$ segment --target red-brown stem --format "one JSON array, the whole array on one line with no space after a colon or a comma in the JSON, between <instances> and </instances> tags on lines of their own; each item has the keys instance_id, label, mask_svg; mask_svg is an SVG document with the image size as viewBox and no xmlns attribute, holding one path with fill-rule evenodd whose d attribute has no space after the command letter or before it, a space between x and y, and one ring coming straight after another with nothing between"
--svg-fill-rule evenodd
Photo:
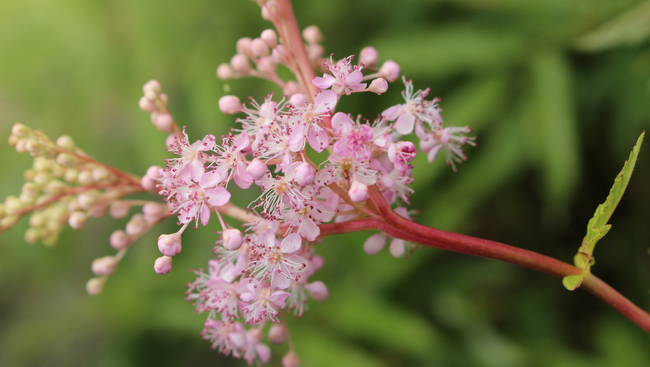
<instances>
[{"instance_id":1,"label":"red-brown stem","mask_svg":"<svg viewBox=\"0 0 650 367\"><path fill-rule=\"evenodd\" d=\"M316 91L316 87L310 82L315 78L315 74L309 61L293 9L290 0L277 0L281 10L282 24L283 28L277 27L282 36L288 51L293 57L296 67L296 76L307 94L307 97L313 102Z\"/></svg>"},{"instance_id":2,"label":"red-brown stem","mask_svg":"<svg viewBox=\"0 0 650 367\"><path fill-rule=\"evenodd\" d=\"M456 252L485 257L510 263L542 272L558 278L562 278L568 275L580 274L581 270L567 263L527 250L488 240L444 231L425 226L406 219L393 212L375 187L371 187L369 191L371 199L384 219L363 219L341 223L321 224L321 236L375 229L383 232L392 237L428 246ZM650 334L650 315L594 275L589 275L582 283L581 288L591 293L605 302Z\"/></svg>"}]
</instances>

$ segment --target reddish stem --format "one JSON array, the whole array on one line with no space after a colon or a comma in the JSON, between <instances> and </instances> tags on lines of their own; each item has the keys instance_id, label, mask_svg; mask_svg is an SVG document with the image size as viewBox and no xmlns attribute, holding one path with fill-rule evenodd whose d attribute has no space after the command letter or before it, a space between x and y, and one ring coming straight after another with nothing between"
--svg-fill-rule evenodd
<instances>
[{"instance_id":1,"label":"reddish stem","mask_svg":"<svg viewBox=\"0 0 650 367\"><path fill-rule=\"evenodd\" d=\"M568 275L580 274L581 270L571 265L550 257L527 250L492 241L431 228L403 218L393 211L376 188L372 185L369 189L370 198L383 217L382 219L363 219L340 223L321 224L321 236L375 229L381 231L394 238L398 238L423 245L461 253L485 257L510 263L542 272L558 278L562 278ZM650 315L594 275L588 275L580 287L591 293L605 302L650 334Z\"/></svg>"}]
</instances>

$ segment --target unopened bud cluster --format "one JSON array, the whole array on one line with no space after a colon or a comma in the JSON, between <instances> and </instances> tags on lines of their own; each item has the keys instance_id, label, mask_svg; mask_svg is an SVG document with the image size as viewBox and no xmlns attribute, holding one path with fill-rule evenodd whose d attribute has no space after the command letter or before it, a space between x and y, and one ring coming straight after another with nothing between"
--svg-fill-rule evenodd
<instances>
[{"instance_id":1,"label":"unopened bud cluster","mask_svg":"<svg viewBox=\"0 0 650 367\"><path fill-rule=\"evenodd\" d=\"M40 241L47 245L54 245L61 230L68 224L75 229L82 229L89 217L102 217L108 207L115 199L140 189L135 187L135 181L129 176L97 162L77 147L71 137L64 135L53 141L41 132L33 131L23 124L15 124L9 139L10 144L14 146L18 152L29 152L34 158L33 167L24 172L25 183L19 197L11 196L6 199L0 210L0 232L10 228L23 216L31 214L29 222L30 227L25 234L25 242L32 243Z\"/></svg>"}]
</instances>

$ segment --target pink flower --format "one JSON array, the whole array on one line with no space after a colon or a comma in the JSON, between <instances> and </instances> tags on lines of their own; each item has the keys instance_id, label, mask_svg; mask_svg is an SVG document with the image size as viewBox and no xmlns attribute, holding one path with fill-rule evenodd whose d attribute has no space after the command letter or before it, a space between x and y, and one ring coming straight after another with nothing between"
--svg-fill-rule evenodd
<instances>
[{"instance_id":1,"label":"pink flower","mask_svg":"<svg viewBox=\"0 0 650 367\"><path fill-rule=\"evenodd\" d=\"M228 181L232 177L237 185L244 189L249 188L253 181L252 177L247 171L245 155L241 152L250 146L250 140L247 132L242 132L240 135L234 136L230 133L222 137L223 141L223 145L219 146L215 146L214 151L218 154L214 161L216 164L216 171L220 172Z\"/></svg>"},{"instance_id":2,"label":"pink flower","mask_svg":"<svg viewBox=\"0 0 650 367\"><path fill-rule=\"evenodd\" d=\"M276 240L275 233L267 229L260 237L260 243L253 248L254 253L251 257L247 270L252 277L261 281L268 281L273 285L281 289L286 289L290 284L290 279L297 279L307 266L307 261L301 257L293 254L300 249L302 241L301 236L296 233L290 234L280 242Z\"/></svg>"},{"instance_id":3,"label":"pink flower","mask_svg":"<svg viewBox=\"0 0 650 367\"><path fill-rule=\"evenodd\" d=\"M353 125L348 115L340 112L334 115L332 119L332 127L337 135L339 136L339 140L334 145L334 151L342 157L346 157L352 155L359 160L367 160L370 156L370 150L367 144L373 141L373 129L367 124L361 124L357 123Z\"/></svg>"},{"instance_id":4,"label":"pink flower","mask_svg":"<svg viewBox=\"0 0 650 367\"><path fill-rule=\"evenodd\" d=\"M275 323L280 323L277 318L278 312L276 308L285 309L285 301L290 293L283 291L279 291L272 292L270 288L260 283L255 282L248 284L248 292L243 293L240 297L241 300L250 304L240 310L246 319L246 324L254 324L264 320L268 320Z\"/></svg>"},{"instance_id":5,"label":"pink flower","mask_svg":"<svg viewBox=\"0 0 650 367\"><path fill-rule=\"evenodd\" d=\"M194 143L190 145L187 135L183 129L184 138L179 138L167 149L182 157L167 160L168 171L171 172L173 177L178 177L186 181L190 179L197 181L205 171L204 162L207 157L204 152L210 151L214 146L215 138L212 134L207 135L203 140Z\"/></svg>"},{"instance_id":6,"label":"pink flower","mask_svg":"<svg viewBox=\"0 0 650 367\"><path fill-rule=\"evenodd\" d=\"M224 205L229 201L231 195L224 187L215 187L222 181L223 177L217 172L212 171L202 174L199 178L199 183L189 182L189 183L179 179L160 193L168 197L166 199L174 208L174 212L178 213L179 221L184 224L195 220L198 227L199 217L202 224L206 226L210 218L210 206L216 207Z\"/></svg>"},{"instance_id":7,"label":"pink flower","mask_svg":"<svg viewBox=\"0 0 650 367\"><path fill-rule=\"evenodd\" d=\"M361 72L362 67L350 64L354 56L350 56L341 60L335 64L333 61L331 55L330 60L324 60L324 66L332 74L324 74L323 77L317 77L312 80L312 83L317 87L321 89L327 89L331 87L334 92L338 95L344 94L348 95L354 92L365 90L367 83L361 83L363 76Z\"/></svg>"},{"instance_id":8,"label":"pink flower","mask_svg":"<svg viewBox=\"0 0 650 367\"><path fill-rule=\"evenodd\" d=\"M402 141L391 145L388 150L388 157L398 171L403 172L411 168L408 162L412 161L416 157L417 153L416 147L412 142L408 141Z\"/></svg>"},{"instance_id":9,"label":"pink flower","mask_svg":"<svg viewBox=\"0 0 650 367\"><path fill-rule=\"evenodd\" d=\"M335 108L338 98L335 92L329 91L321 91L316 97L314 104L310 104L293 108L290 113L291 134L288 141L291 151L298 152L304 149L305 139L307 138L311 147L318 152L323 151L329 144L329 138L326 132L321 125L325 116L329 116L330 112Z\"/></svg>"}]
</instances>

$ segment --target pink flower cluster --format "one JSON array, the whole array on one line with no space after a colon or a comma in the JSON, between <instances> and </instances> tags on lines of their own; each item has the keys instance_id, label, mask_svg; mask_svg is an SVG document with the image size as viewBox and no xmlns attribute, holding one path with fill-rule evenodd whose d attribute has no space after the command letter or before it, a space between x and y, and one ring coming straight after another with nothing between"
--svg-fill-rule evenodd
<instances>
[{"instance_id":1,"label":"pink flower cluster","mask_svg":"<svg viewBox=\"0 0 650 367\"><path fill-rule=\"evenodd\" d=\"M166 169L150 169L147 179L155 183L156 190L164 197L181 226L177 233L160 236L158 244L163 256L156 261L155 268L158 273L170 272L172 258L181 251L181 235L191 223L207 225L213 212L220 222L221 234L214 249L215 259L209 261L209 272L198 271L196 280L188 285L187 300L193 301L197 312L209 315L202 334L219 352L245 359L249 364L268 362L271 350L261 342L265 323L280 324L280 311L287 310L300 317L307 308L308 295L318 301L326 300L329 291L324 283L309 279L323 264L323 259L314 253L314 244L320 241L320 225L331 221L342 223L363 217L361 208L369 197L369 186L375 185L388 204L397 206L396 212L410 220L409 213L398 202L409 203L412 163L417 155L416 144L401 138L415 131L420 140L420 146L431 162L442 149L447 152L449 164L466 158L460 148L474 139L465 136L469 128L443 127L438 100L426 101L428 90L413 92L412 82L406 80L405 103L388 108L373 121L335 110L340 97L367 91L379 94L386 92L388 85L382 74L395 81L400 68L393 62L384 65L378 73L364 75L365 64L353 65L353 55L336 62L332 56L322 64L326 73L311 80L317 91L313 96L298 88L277 102L270 94L261 104L252 99L248 105L241 104L236 96L223 96L219 102L220 109L227 114L243 114L236 120L240 127L221 137L221 144L212 134L192 143L185 133L173 135L168 149L176 156L166 160ZM221 215L230 211L228 184L232 181L242 189L258 187L262 194L237 216L245 222L245 233L228 225ZM266 41L249 40L238 43L239 54L254 58L259 66L269 52L265 47L283 48L265 30ZM363 249L373 255L384 247L389 236L382 233L370 236ZM390 243L390 253L399 258L415 247L398 238ZM365 48L361 57L373 66L378 56L375 49ZM270 341L284 340L276 328L270 328ZM361 81L374 78L370 85ZM238 71L249 70L239 64ZM317 165L310 156L321 161Z\"/></svg>"}]
</instances>

